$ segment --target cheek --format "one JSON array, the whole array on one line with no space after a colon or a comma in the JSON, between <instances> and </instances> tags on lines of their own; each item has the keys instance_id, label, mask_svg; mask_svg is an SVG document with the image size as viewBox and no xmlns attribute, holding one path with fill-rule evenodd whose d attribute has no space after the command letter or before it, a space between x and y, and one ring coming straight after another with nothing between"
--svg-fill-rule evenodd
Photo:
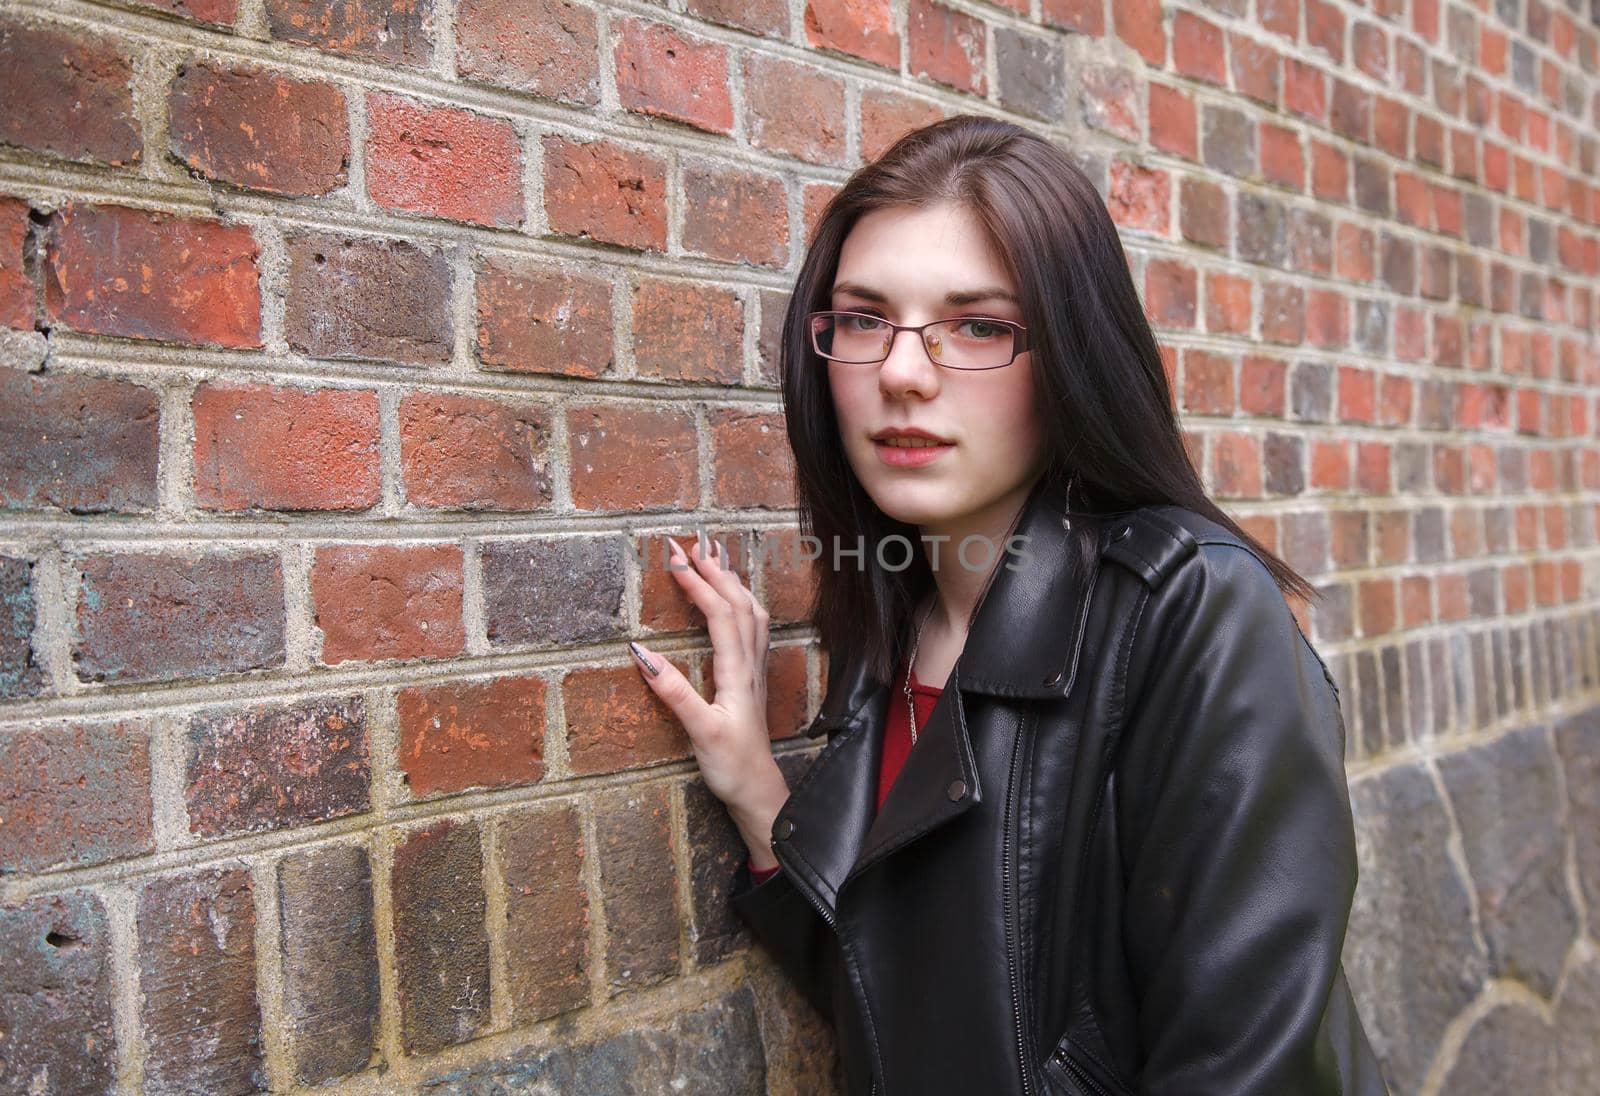
<instances>
[{"instance_id":1,"label":"cheek","mask_svg":"<svg viewBox=\"0 0 1600 1096\"><path fill-rule=\"evenodd\" d=\"M1004 451L1024 454L1032 452L1043 436L1043 422L1031 369L1024 360L1019 359L1014 374L1008 369L1005 376L981 378L1001 383L975 386L969 405L977 416L975 426L992 446Z\"/></svg>"}]
</instances>

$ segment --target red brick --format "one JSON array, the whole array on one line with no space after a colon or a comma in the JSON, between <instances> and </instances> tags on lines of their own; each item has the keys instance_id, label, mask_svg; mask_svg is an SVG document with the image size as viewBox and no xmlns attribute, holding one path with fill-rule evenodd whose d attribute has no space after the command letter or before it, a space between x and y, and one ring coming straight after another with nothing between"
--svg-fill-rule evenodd
<instances>
[{"instance_id":1,"label":"red brick","mask_svg":"<svg viewBox=\"0 0 1600 1096\"><path fill-rule=\"evenodd\" d=\"M1253 314L1252 301L1252 281L1248 278L1226 273L1207 273L1205 285L1206 307L1206 330L1212 333L1246 335L1250 333Z\"/></svg>"},{"instance_id":2,"label":"red brick","mask_svg":"<svg viewBox=\"0 0 1600 1096\"><path fill-rule=\"evenodd\" d=\"M434 11L433 0L265 0L265 14L273 39L307 45L338 54L367 58L414 68L426 68L433 58ZM174 5L192 3L196 0L167 0Z\"/></svg>"},{"instance_id":3,"label":"red brick","mask_svg":"<svg viewBox=\"0 0 1600 1096\"><path fill-rule=\"evenodd\" d=\"M665 404L625 405L611 402L570 406L568 413L567 431L570 447L572 504L579 510L606 510L691 509L698 500L698 462L694 415L688 410Z\"/></svg>"},{"instance_id":4,"label":"red brick","mask_svg":"<svg viewBox=\"0 0 1600 1096\"><path fill-rule=\"evenodd\" d=\"M35 286L26 269L24 255L30 228L30 204L16 198L0 197L0 325L22 330L32 330L35 326L37 313Z\"/></svg>"},{"instance_id":5,"label":"red brick","mask_svg":"<svg viewBox=\"0 0 1600 1096\"><path fill-rule=\"evenodd\" d=\"M1186 328L1194 328L1196 320L1197 276L1194 268L1183 260L1161 259L1147 262L1145 274L1145 296L1147 311L1152 322L1159 325Z\"/></svg>"},{"instance_id":6,"label":"red brick","mask_svg":"<svg viewBox=\"0 0 1600 1096\"><path fill-rule=\"evenodd\" d=\"M803 238L809 242L814 240L817 226L828 204L840 189L837 185L825 182L810 182L805 184L802 193ZM770 376L775 387L777 382L775 374L770 374L764 370L762 375L764 380Z\"/></svg>"},{"instance_id":7,"label":"red brick","mask_svg":"<svg viewBox=\"0 0 1600 1096\"><path fill-rule=\"evenodd\" d=\"M903 95L895 91L864 87L861 93L859 113L860 145L861 159L868 162L874 160L896 140L907 132L945 118L945 111L937 104Z\"/></svg>"},{"instance_id":8,"label":"red brick","mask_svg":"<svg viewBox=\"0 0 1600 1096\"><path fill-rule=\"evenodd\" d=\"M535 266L516 260L490 256L476 279L477 320L476 353L482 366L513 371L591 378L603 376L614 364L610 281Z\"/></svg>"},{"instance_id":9,"label":"red brick","mask_svg":"<svg viewBox=\"0 0 1600 1096\"><path fill-rule=\"evenodd\" d=\"M1097 0L1041 0L1041 20L1047 26L1060 27L1094 37L1103 37L1105 30L1103 5Z\"/></svg>"},{"instance_id":10,"label":"red brick","mask_svg":"<svg viewBox=\"0 0 1600 1096\"><path fill-rule=\"evenodd\" d=\"M1219 249L1225 253L1231 240L1228 197L1226 191L1216 182L1195 175L1186 175L1181 179L1179 198L1180 231L1186 240Z\"/></svg>"},{"instance_id":11,"label":"red brick","mask_svg":"<svg viewBox=\"0 0 1600 1096\"><path fill-rule=\"evenodd\" d=\"M596 13L568 0L461 0L456 13L456 72L462 77L574 105L591 106L599 104L599 51Z\"/></svg>"},{"instance_id":12,"label":"red brick","mask_svg":"<svg viewBox=\"0 0 1600 1096\"><path fill-rule=\"evenodd\" d=\"M612 20L612 33L616 42L613 55L619 101L625 109L681 122L713 133L729 134L733 127L727 49L719 42L684 33L670 26L623 17Z\"/></svg>"},{"instance_id":13,"label":"red brick","mask_svg":"<svg viewBox=\"0 0 1600 1096\"><path fill-rule=\"evenodd\" d=\"M82 581L77 602L73 653L77 676L84 681L158 681L207 677L283 665L285 654L285 607L281 566L277 554L187 557L175 554L128 554L89 555L82 560Z\"/></svg>"},{"instance_id":14,"label":"red brick","mask_svg":"<svg viewBox=\"0 0 1600 1096\"><path fill-rule=\"evenodd\" d=\"M96 865L153 850L149 733L134 723L26 726L0 740L0 862L10 871L37 872L59 867Z\"/></svg>"},{"instance_id":15,"label":"red brick","mask_svg":"<svg viewBox=\"0 0 1600 1096\"><path fill-rule=\"evenodd\" d=\"M1286 59L1285 64L1283 97L1285 110L1320 124L1327 120L1328 106L1327 86L1328 74L1322 67L1290 57Z\"/></svg>"},{"instance_id":16,"label":"red brick","mask_svg":"<svg viewBox=\"0 0 1600 1096\"><path fill-rule=\"evenodd\" d=\"M445 819L404 835L395 848L391 879L394 934L394 963L400 1010L400 1040L407 1055L430 1054L485 1033L492 1021L490 1005L490 959L480 833L477 822Z\"/></svg>"},{"instance_id":17,"label":"red brick","mask_svg":"<svg viewBox=\"0 0 1600 1096\"><path fill-rule=\"evenodd\" d=\"M507 948L518 960L508 965L508 990L517 1022L525 1024L591 1005L589 927L591 915L583 870L586 854L579 810L568 802L529 808L506 816L499 829L504 889Z\"/></svg>"},{"instance_id":18,"label":"red brick","mask_svg":"<svg viewBox=\"0 0 1600 1096\"><path fill-rule=\"evenodd\" d=\"M497 787L538 783L544 776L545 682L533 676L508 676L482 682L451 682L433 686L403 689L397 697L400 732L400 766L413 796L419 798L476 787Z\"/></svg>"},{"instance_id":19,"label":"red brick","mask_svg":"<svg viewBox=\"0 0 1600 1096\"><path fill-rule=\"evenodd\" d=\"M402 477L407 501L418 507L526 511L548 506L553 498L548 463L548 447L551 424L548 410L540 404L428 392L413 392L400 399L399 414Z\"/></svg>"},{"instance_id":20,"label":"red brick","mask_svg":"<svg viewBox=\"0 0 1600 1096\"><path fill-rule=\"evenodd\" d=\"M1394 631L1396 619L1396 592L1393 578L1377 578L1358 581L1358 588L1360 628L1358 633L1363 636L1383 635Z\"/></svg>"},{"instance_id":21,"label":"red brick","mask_svg":"<svg viewBox=\"0 0 1600 1096\"><path fill-rule=\"evenodd\" d=\"M1257 14L1257 18L1263 29L1292 41L1297 38L1299 27L1299 0L1259 0Z\"/></svg>"},{"instance_id":22,"label":"red brick","mask_svg":"<svg viewBox=\"0 0 1600 1096\"><path fill-rule=\"evenodd\" d=\"M140 889L137 915L139 983L145 1086L155 1092L250 1092L266 1090L260 1010L257 1001L255 941L256 916L250 872L244 868L215 867L151 880Z\"/></svg>"},{"instance_id":23,"label":"red brick","mask_svg":"<svg viewBox=\"0 0 1600 1096\"><path fill-rule=\"evenodd\" d=\"M1078 73L1084 121L1090 127L1105 131L1130 142L1139 142L1142 136L1139 117L1139 88L1132 73L1119 66L1094 65L1082 67Z\"/></svg>"},{"instance_id":24,"label":"red brick","mask_svg":"<svg viewBox=\"0 0 1600 1096\"><path fill-rule=\"evenodd\" d=\"M549 227L552 233L581 237L641 250L666 251L666 164L661 158L603 141L579 143L553 135L544 137L544 202Z\"/></svg>"},{"instance_id":25,"label":"red brick","mask_svg":"<svg viewBox=\"0 0 1600 1096\"><path fill-rule=\"evenodd\" d=\"M1273 108L1277 108L1280 92L1280 55L1276 50L1245 35L1229 32L1228 37L1234 88L1241 94Z\"/></svg>"},{"instance_id":26,"label":"red brick","mask_svg":"<svg viewBox=\"0 0 1600 1096\"><path fill-rule=\"evenodd\" d=\"M794 475L791 451L782 413L725 407L709 410L707 418L711 433L713 505L720 506L784 509L795 506Z\"/></svg>"},{"instance_id":27,"label":"red brick","mask_svg":"<svg viewBox=\"0 0 1600 1096\"><path fill-rule=\"evenodd\" d=\"M1239 409L1247 414L1283 418L1287 367L1282 361L1258 355L1246 355L1241 362L1239 389Z\"/></svg>"},{"instance_id":28,"label":"red brick","mask_svg":"<svg viewBox=\"0 0 1600 1096\"><path fill-rule=\"evenodd\" d=\"M775 388L779 385L781 359L779 346L782 338L782 327L789 298L789 294L782 290L758 290L758 297L760 317L757 344L761 381L764 386Z\"/></svg>"},{"instance_id":29,"label":"red brick","mask_svg":"<svg viewBox=\"0 0 1600 1096\"><path fill-rule=\"evenodd\" d=\"M340 234L297 232L286 235L290 269L284 324L288 345L316 358L366 360L406 364L438 364L450 361L453 345L451 271L448 257L443 250L427 250L402 239L364 238Z\"/></svg>"},{"instance_id":30,"label":"red brick","mask_svg":"<svg viewBox=\"0 0 1600 1096\"><path fill-rule=\"evenodd\" d=\"M773 648L768 656L767 667L768 676L765 714L770 740L777 741L789 738L801 732L809 723L809 707L807 695L807 681L808 669L805 646L788 645Z\"/></svg>"},{"instance_id":31,"label":"red brick","mask_svg":"<svg viewBox=\"0 0 1600 1096\"><path fill-rule=\"evenodd\" d=\"M845 90L843 81L806 66L778 58L751 53L744 62L744 86L750 142L753 146L789 155L814 163L832 165L843 162L845 151Z\"/></svg>"},{"instance_id":32,"label":"red brick","mask_svg":"<svg viewBox=\"0 0 1600 1096\"><path fill-rule=\"evenodd\" d=\"M326 82L296 79L252 64L224 64L199 59L179 65L168 96L172 151L187 167L204 178L292 197L324 195L343 187L347 181L350 147L345 98L338 88Z\"/></svg>"},{"instance_id":33,"label":"red brick","mask_svg":"<svg viewBox=\"0 0 1600 1096\"><path fill-rule=\"evenodd\" d=\"M669 571L682 571L683 567L672 558L668 541L676 541L687 553L693 550L697 535L693 533L686 536L671 536L667 534L641 534L631 539L632 550L639 563L640 626L656 632L680 631L704 626L705 619ZM720 532L712 532L728 554L730 566L743 575L747 565L742 536L727 537Z\"/></svg>"},{"instance_id":34,"label":"red brick","mask_svg":"<svg viewBox=\"0 0 1600 1096\"><path fill-rule=\"evenodd\" d=\"M1371 371L1354 366L1341 365L1338 370L1338 416L1340 421L1367 424L1373 423L1376 418L1375 406L1376 396L1375 376Z\"/></svg>"},{"instance_id":35,"label":"red brick","mask_svg":"<svg viewBox=\"0 0 1600 1096\"><path fill-rule=\"evenodd\" d=\"M1297 131L1269 123L1262 123L1260 130L1260 165L1266 182L1298 192L1304 190L1306 182L1306 166Z\"/></svg>"},{"instance_id":36,"label":"red brick","mask_svg":"<svg viewBox=\"0 0 1600 1096\"><path fill-rule=\"evenodd\" d=\"M1196 105L1193 98L1182 90L1152 82L1149 87L1150 143L1154 148L1193 160L1198 159L1198 133Z\"/></svg>"},{"instance_id":37,"label":"red brick","mask_svg":"<svg viewBox=\"0 0 1600 1096\"><path fill-rule=\"evenodd\" d=\"M26 373L16 369L0 369L0 435L8 439L0 458L0 509L30 510L51 507L78 513L151 511L157 504L159 397L153 390L129 383L67 372Z\"/></svg>"},{"instance_id":38,"label":"red brick","mask_svg":"<svg viewBox=\"0 0 1600 1096\"><path fill-rule=\"evenodd\" d=\"M1172 68L1180 75L1225 88L1227 82L1223 31L1217 25L1188 11L1177 11L1174 16L1172 39Z\"/></svg>"},{"instance_id":39,"label":"red brick","mask_svg":"<svg viewBox=\"0 0 1600 1096\"><path fill-rule=\"evenodd\" d=\"M612 790L597 796L595 804L598 866L606 920L606 977L610 995L666 980L678 972L680 957L680 917L676 900L674 832L666 784L658 783Z\"/></svg>"},{"instance_id":40,"label":"red brick","mask_svg":"<svg viewBox=\"0 0 1600 1096\"><path fill-rule=\"evenodd\" d=\"M365 845L346 843L318 846L293 853L279 860L276 868L285 1020L297 1082L314 1086L366 1069L377 1041L379 1017L379 978L371 866Z\"/></svg>"},{"instance_id":41,"label":"red brick","mask_svg":"<svg viewBox=\"0 0 1600 1096\"><path fill-rule=\"evenodd\" d=\"M688 13L704 20L749 31L753 33L786 38L789 25L789 12L786 0L687 0Z\"/></svg>"},{"instance_id":42,"label":"red brick","mask_svg":"<svg viewBox=\"0 0 1600 1096\"><path fill-rule=\"evenodd\" d=\"M1117 37L1134 49L1150 66L1163 67L1166 63L1166 34L1159 0L1126 0L1111 5L1114 29Z\"/></svg>"},{"instance_id":43,"label":"red brick","mask_svg":"<svg viewBox=\"0 0 1600 1096\"><path fill-rule=\"evenodd\" d=\"M317 548L309 583L315 606L315 624L323 630L322 662L331 665L348 660L439 658L460 654L464 647L462 616L463 551L457 544L429 545L340 545Z\"/></svg>"},{"instance_id":44,"label":"red brick","mask_svg":"<svg viewBox=\"0 0 1600 1096\"><path fill-rule=\"evenodd\" d=\"M787 265L789 246L787 197L782 179L765 173L735 169L720 169L707 164L690 164L683 168L682 183L686 208L693 211L683 225L683 245L687 251L717 259L778 267Z\"/></svg>"},{"instance_id":45,"label":"red brick","mask_svg":"<svg viewBox=\"0 0 1600 1096\"><path fill-rule=\"evenodd\" d=\"M1381 95L1376 98L1374 105L1374 146L1401 160L1409 159L1410 112L1402 101Z\"/></svg>"},{"instance_id":46,"label":"red brick","mask_svg":"<svg viewBox=\"0 0 1600 1096\"><path fill-rule=\"evenodd\" d=\"M184 19L223 26L232 26L236 17L236 0L132 0L135 6L166 12Z\"/></svg>"},{"instance_id":47,"label":"red brick","mask_svg":"<svg viewBox=\"0 0 1600 1096\"><path fill-rule=\"evenodd\" d=\"M908 71L913 77L927 76L943 84L981 96L986 93L985 65L986 61L985 24L979 19L930 0L909 0L907 15L908 49Z\"/></svg>"},{"instance_id":48,"label":"red brick","mask_svg":"<svg viewBox=\"0 0 1600 1096\"><path fill-rule=\"evenodd\" d=\"M1263 285L1261 313L1262 317L1261 337L1269 343L1296 345L1303 341L1305 324L1304 290L1297 286L1278 282L1268 282Z\"/></svg>"},{"instance_id":49,"label":"red brick","mask_svg":"<svg viewBox=\"0 0 1600 1096\"><path fill-rule=\"evenodd\" d=\"M6 1033L6 1053L0 1060L0 1089L11 1092L42 1091L57 1078L65 1083L59 1091L106 1092L117 1090L117 1042L115 1033L111 926L100 898L85 889L30 898L0 910L0 1028Z\"/></svg>"},{"instance_id":50,"label":"red brick","mask_svg":"<svg viewBox=\"0 0 1600 1096\"><path fill-rule=\"evenodd\" d=\"M1352 474L1350 443L1343 439L1313 439L1311 452L1312 488L1343 492L1349 490Z\"/></svg>"},{"instance_id":51,"label":"red brick","mask_svg":"<svg viewBox=\"0 0 1600 1096\"><path fill-rule=\"evenodd\" d=\"M1388 494L1391 489L1390 473L1392 450L1388 443L1380 442L1357 441L1356 446L1356 486L1358 491L1369 496L1380 496Z\"/></svg>"},{"instance_id":52,"label":"red brick","mask_svg":"<svg viewBox=\"0 0 1600 1096\"><path fill-rule=\"evenodd\" d=\"M1312 162L1311 175L1312 195L1318 198L1342 202L1349 202L1350 186L1350 165L1348 157L1340 148L1312 139L1311 144Z\"/></svg>"},{"instance_id":53,"label":"red brick","mask_svg":"<svg viewBox=\"0 0 1600 1096\"><path fill-rule=\"evenodd\" d=\"M1259 439L1252 435L1236 432L1226 431L1211 436L1211 454L1212 460L1211 479L1214 494L1219 498L1260 498L1263 492L1262 457Z\"/></svg>"},{"instance_id":54,"label":"red brick","mask_svg":"<svg viewBox=\"0 0 1600 1096\"><path fill-rule=\"evenodd\" d=\"M764 574L765 602L773 624L798 623L807 620L818 579L816 572L817 564L806 559L798 529L765 529L758 534L758 560Z\"/></svg>"},{"instance_id":55,"label":"red brick","mask_svg":"<svg viewBox=\"0 0 1600 1096\"><path fill-rule=\"evenodd\" d=\"M691 756L691 743L679 720L642 680L638 670L632 665L573 670L562 681L562 700L565 709L570 772L578 776L605 774L680 760ZM677 659L672 662L687 676L689 668Z\"/></svg>"},{"instance_id":56,"label":"red brick","mask_svg":"<svg viewBox=\"0 0 1600 1096\"><path fill-rule=\"evenodd\" d=\"M1328 289L1311 289L1306 292L1306 342L1316 346L1335 349L1347 346L1349 339L1348 303L1341 291Z\"/></svg>"},{"instance_id":57,"label":"red brick","mask_svg":"<svg viewBox=\"0 0 1600 1096\"><path fill-rule=\"evenodd\" d=\"M243 709L212 709L194 714L188 727L185 794L190 832L210 837L279 829L361 813L369 808L370 760L365 705L359 695L335 699L322 699L289 707L264 705Z\"/></svg>"},{"instance_id":58,"label":"red brick","mask_svg":"<svg viewBox=\"0 0 1600 1096\"><path fill-rule=\"evenodd\" d=\"M1184 351L1183 359L1184 363L1183 410L1194 413L1223 416L1231 416L1235 406L1233 372L1233 362L1231 357L1191 348Z\"/></svg>"},{"instance_id":59,"label":"red brick","mask_svg":"<svg viewBox=\"0 0 1600 1096\"><path fill-rule=\"evenodd\" d=\"M817 48L851 55L897 71L900 66L900 40L891 0L805 0L804 23L807 44Z\"/></svg>"},{"instance_id":60,"label":"red brick","mask_svg":"<svg viewBox=\"0 0 1600 1096\"><path fill-rule=\"evenodd\" d=\"M634 353L639 376L727 385L738 384L742 378L744 314L742 301L731 291L646 278L637 285L633 294L633 333Z\"/></svg>"},{"instance_id":61,"label":"red brick","mask_svg":"<svg viewBox=\"0 0 1600 1096\"><path fill-rule=\"evenodd\" d=\"M1344 39L1345 19L1339 8L1332 3L1324 0L1304 0L1305 10L1305 40L1310 47L1323 50L1337 66L1344 63Z\"/></svg>"},{"instance_id":62,"label":"red brick","mask_svg":"<svg viewBox=\"0 0 1600 1096\"><path fill-rule=\"evenodd\" d=\"M221 510L362 510L380 502L378 405L375 392L343 389L304 390L257 385L235 387L224 382L210 382L197 389L192 402L195 425L194 468L196 501L203 508Z\"/></svg>"},{"instance_id":63,"label":"red brick","mask_svg":"<svg viewBox=\"0 0 1600 1096\"><path fill-rule=\"evenodd\" d=\"M1119 157L1110 164L1110 180L1107 207L1118 226L1142 230L1162 237L1170 232L1170 205L1171 177L1167 172L1141 166Z\"/></svg>"},{"instance_id":64,"label":"red brick","mask_svg":"<svg viewBox=\"0 0 1600 1096\"><path fill-rule=\"evenodd\" d=\"M0 99L13 107L0 113L0 143L76 161L96 161L115 166L137 165L142 161L142 135L132 93L133 60L121 41L79 27L35 26L11 17L0 21Z\"/></svg>"},{"instance_id":65,"label":"red brick","mask_svg":"<svg viewBox=\"0 0 1600 1096\"><path fill-rule=\"evenodd\" d=\"M425 106L396 95L368 93L369 134L366 145L366 177L368 193L377 204L394 211L416 213L492 227L514 227L523 224L525 209L522 190L522 152L518 134L507 119L491 118L462 108Z\"/></svg>"},{"instance_id":66,"label":"red brick","mask_svg":"<svg viewBox=\"0 0 1600 1096\"><path fill-rule=\"evenodd\" d=\"M249 227L112 205L94 205L70 201L50 215L47 225L44 278L46 309L50 323L101 335L233 348L262 348L260 325L259 248Z\"/></svg>"}]
</instances>

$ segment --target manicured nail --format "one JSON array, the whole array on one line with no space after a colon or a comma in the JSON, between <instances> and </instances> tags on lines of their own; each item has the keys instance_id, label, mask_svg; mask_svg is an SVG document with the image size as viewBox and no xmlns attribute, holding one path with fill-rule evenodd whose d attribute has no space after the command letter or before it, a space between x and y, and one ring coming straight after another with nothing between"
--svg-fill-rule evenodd
<instances>
[{"instance_id":1,"label":"manicured nail","mask_svg":"<svg viewBox=\"0 0 1600 1096\"><path fill-rule=\"evenodd\" d=\"M642 663L652 676L658 676L660 672L659 668L655 665L647 658L638 644L634 642L629 642L629 648L633 655Z\"/></svg>"}]
</instances>

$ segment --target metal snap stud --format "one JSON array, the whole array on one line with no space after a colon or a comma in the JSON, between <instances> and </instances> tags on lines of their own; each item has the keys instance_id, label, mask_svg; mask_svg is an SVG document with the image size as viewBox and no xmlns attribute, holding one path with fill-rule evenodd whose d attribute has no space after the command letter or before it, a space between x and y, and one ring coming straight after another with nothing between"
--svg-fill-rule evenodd
<instances>
[{"instance_id":1,"label":"metal snap stud","mask_svg":"<svg viewBox=\"0 0 1600 1096\"><path fill-rule=\"evenodd\" d=\"M947 789L948 798L953 801L959 801L966 793L967 787L963 780L958 779L952 782Z\"/></svg>"},{"instance_id":2,"label":"metal snap stud","mask_svg":"<svg viewBox=\"0 0 1600 1096\"><path fill-rule=\"evenodd\" d=\"M778 839L787 839L792 836L795 828L794 821L788 817L778 820L775 830L775 834Z\"/></svg>"},{"instance_id":3,"label":"metal snap stud","mask_svg":"<svg viewBox=\"0 0 1600 1096\"><path fill-rule=\"evenodd\" d=\"M1128 536L1131 532L1131 526L1123 526L1115 532L1112 538L1115 541L1119 541Z\"/></svg>"}]
</instances>

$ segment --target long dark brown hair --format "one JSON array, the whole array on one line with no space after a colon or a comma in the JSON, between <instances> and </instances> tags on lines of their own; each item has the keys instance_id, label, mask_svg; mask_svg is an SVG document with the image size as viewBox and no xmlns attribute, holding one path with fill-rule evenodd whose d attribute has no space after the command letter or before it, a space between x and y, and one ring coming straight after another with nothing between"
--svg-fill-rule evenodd
<instances>
[{"instance_id":1,"label":"long dark brown hair","mask_svg":"<svg viewBox=\"0 0 1600 1096\"><path fill-rule=\"evenodd\" d=\"M1098 527L1113 516L1147 504L1176 504L1204 515L1231 530L1257 550L1281 588L1309 601L1320 596L1313 586L1210 501L1185 449L1167 377L1113 221L1094 185L1064 152L1036 133L1006 121L966 114L908 132L873 162L856 171L827 204L816 225L786 310L781 341L782 392L795 465L801 532L820 538L824 548L810 615L831 661L864 657L885 681L902 655L911 611L934 580L921 552L900 571L880 566L875 546L894 534L919 544L917 528L885 515L867 494L848 463L835 414L826 365L810 348L807 313L828 308L843 241L862 214L880 207L957 201L972 209L1004 257L1017 287L1041 401L1047 449L1045 480L1070 487L1074 567L1083 575L1092 567ZM833 568L831 545L853 548L860 537L864 552ZM903 559L904 548L883 553L894 565Z\"/></svg>"}]
</instances>

